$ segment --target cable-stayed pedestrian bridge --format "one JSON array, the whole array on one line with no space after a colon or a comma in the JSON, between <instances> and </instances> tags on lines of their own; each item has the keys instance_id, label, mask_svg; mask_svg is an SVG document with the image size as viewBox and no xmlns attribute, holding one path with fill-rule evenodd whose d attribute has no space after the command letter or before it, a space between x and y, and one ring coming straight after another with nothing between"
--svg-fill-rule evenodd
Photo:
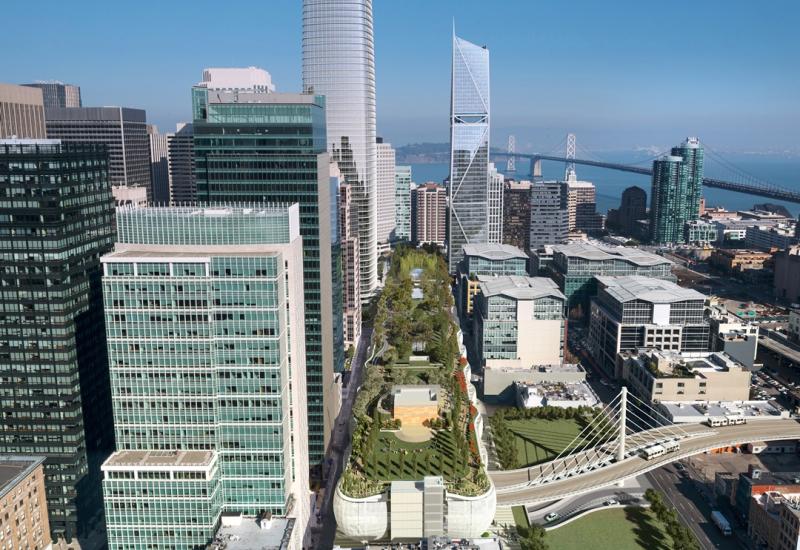
<instances>
[{"instance_id":1,"label":"cable-stayed pedestrian bridge","mask_svg":"<svg viewBox=\"0 0 800 550\"><path fill-rule=\"evenodd\" d=\"M596 416L561 454L549 462L522 469L489 472L497 490L497 504L501 506L537 504L574 496L617 484L672 462L717 448L768 440L800 439L800 422L793 418L756 419L746 423L741 417L735 420L723 419L705 424L671 424L657 411L631 394L624 387L622 392Z\"/></svg>"}]
</instances>

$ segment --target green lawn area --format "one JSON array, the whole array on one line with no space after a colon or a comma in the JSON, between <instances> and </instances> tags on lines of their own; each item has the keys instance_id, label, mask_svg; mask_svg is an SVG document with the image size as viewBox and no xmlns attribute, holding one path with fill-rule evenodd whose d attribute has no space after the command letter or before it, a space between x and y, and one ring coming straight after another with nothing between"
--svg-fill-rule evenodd
<instances>
[{"instance_id":1,"label":"green lawn area","mask_svg":"<svg viewBox=\"0 0 800 550\"><path fill-rule=\"evenodd\" d=\"M514 433L518 459L521 467L535 464L552 459L568 446L582 429L579 423L571 419L553 420L533 419L511 420L507 422L509 430Z\"/></svg>"},{"instance_id":2,"label":"green lawn area","mask_svg":"<svg viewBox=\"0 0 800 550\"><path fill-rule=\"evenodd\" d=\"M392 432L381 432L374 456L367 458L367 472L370 478L383 481L402 480L418 480L427 475L443 475L454 479L465 472L467 464L455 464L454 458L457 454L451 431L443 430L438 432L432 440L420 443L410 443L399 440ZM462 468L464 472L457 471L457 468Z\"/></svg>"},{"instance_id":3,"label":"green lawn area","mask_svg":"<svg viewBox=\"0 0 800 550\"><path fill-rule=\"evenodd\" d=\"M645 508L629 507L622 509L612 509L595 512L554 530L548 531L544 539L552 549L565 550L585 550L589 547L593 550L671 550L671 539L664 530L664 526Z\"/></svg>"}]
</instances>

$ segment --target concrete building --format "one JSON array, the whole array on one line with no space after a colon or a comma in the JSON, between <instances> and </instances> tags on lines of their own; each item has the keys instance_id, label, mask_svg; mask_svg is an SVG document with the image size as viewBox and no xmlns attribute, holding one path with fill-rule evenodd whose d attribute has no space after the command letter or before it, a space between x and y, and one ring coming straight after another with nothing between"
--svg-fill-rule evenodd
<instances>
[{"instance_id":1,"label":"concrete building","mask_svg":"<svg viewBox=\"0 0 800 550\"><path fill-rule=\"evenodd\" d=\"M389 143L384 142L382 138L377 137L376 150L377 161L376 165L377 221L377 254L383 254L389 251L392 237L396 229L396 220L395 203L396 185L395 181L396 173L395 151Z\"/></svg>"},{"instance_id":2,"label":"concrete building","mask_svg":"<svg viewBox=\"0 0 800 550\"><path fill-rule=\"evenodd\" d=\"M306 365L307 369L308 411L310 456L312 463L321 462L337 415L340 396L339 374L344 368L343 304L342 273L338 267L341 262L336 220L337 210L335 199L338 195L330 179L330 159L326 144L326 98L311 94L282 94L244 89L245 82L235 91L198 86L192 89L195 169L198 203L253 204L267 202L286 204L299 203L302 214L300 229L304 251ZM239 167L234 172L229 168L233 162ZM358 257L363 266L364 256Z\"/></svg>"},{"instance_id":3,"label":"concrete building","mask_svg":"<svg viewBox=\"0 0 800 550\"><path fill-rule=\"evenodd\" d=\"M800 343L800 309L792 308L789 312L789 318L787 328L787 335L790 341L796 343Z\"/></svg>"},{"instance_id":4,"label":"concrete building","mask_svg":"<svg viewBox=\"0 0 800 550\"><path fill-rule=\"evenodd\" d=\"M346 182L352 184L360 248L361 300L364 304L371 299L377 287L377 224L375 66L372 0L345 0L333 4L328 0L303 0L302 69L302 90L325 96L327 147L332 159L337 162Z\"/></svg>"},{"instance_id":5,"label":"concrete building","mask_svg":"<svg viewBox=\"0 0 800 550\"><path fill-rule=\"evenodd\" d=\"M197 86L217 90L236 91L240 90L247 91L252 91L262 93L272 93L277 90L272 81L270 73L261 68L251 66L243 68L234 67L214 68L206 68L203 70L202 81Z\"/></svg>"},{"instance_id":6,"label":"concrete building","mask_svg":"<svg viewBox=\"0 0 800 550\"><path fill-rule=\"evenodd\" d=\"M680 287L673 282L639 276L627 276L619 277L597 276L598 294L591 302L588 350L596 364L609 374L619 378L621 373L616 370L617 354L623 351L632 351L647 347L668 351L691 352L707 352L709 347L709 326L704 317L705 296L696 291Z\"/></svg>"},{"instance_id":7,"label":"concrete building","mask_svg":"<svg viewBox=\"0 0 800 550\"><path fill-rule=\"evenodd\" d=\"M170 203L174 205L194 204L197 199L197 188L194 170L194 144L193 125L189 123L177 123L176 132L168 135L169 196Z\"/></svg>"},{"instance_id":8,"label":"concrete building","mask_svg":"<svg viewBox=\"0 0 800 550\"><path fill-rule=\"evenodd\" d=\"M489 163L488 176L488 185L487 189L488 197L487 201L488 207L488 243L501 243L503 232L503 201L504 175L498 171L494 163Z\"/></svg>"},{"instance_id":9,"label":"concrete building","mask_svg":"<svg viewBox=\"0 0 800 550\"><path fill-rule=\"evenodd\" d=\"M113 252L103 256L103 283L117 450L103 465L108 540L111 550L126 548L144 539L154 548L191 547L208 543L222 513L256 516L264 512L297 519L296 537L302 537L311 510L308 495L308 427L306 423L306 356L303 339L289 336L304 334L304 272L299 204L288 206L123 208L117 210L118 241Z\"/></svg>"},{"instance_id":10,"label":"concrete building","mask_svg":"<svg viewBox=\"0 0 800 550\"><path fill-rule=\"evenodd\" d=\"M686 222L684 229L684 242L693 246L707 247L718 241L718 234L716 224L701 219L697 219Z\"/></svg>"},{"instance_id":11,"label":"concrete building","mask_svg":"<svg viewBox=\"0 0 800 550\"><path fill-rule=\"evenodd\" d=\"M633 351L624 351L619 354L618 363L619 376L626 384L630 391L647 403L654 403L662 401L675 402L718 401L745 401L749 399L751 373L746 367L723 352L706 352L682 353L674 351L664 351L654 348Z\"/></svg>"},{"instance_id":12,"label":"concrete building","mask_svg":"<svg viewBox=\"0 0 800 550\"><path fill-rule=\"evenodd\" d=\"M793 246L785 250L775 254L773 258L774 262L774 289L776 297L781 299L788 303L800 303L800 246Z\"/></svg>"},{"instance_id":13,"label":"concrete building","mask_svg":"<svg viewBox=\"0 0 800 550\"><path fill-rule=\"evenodd\" d=\"M798 243L795 230L795 223L790 224L779 224L771 226L752 225L746 228L745 233L745 246L749 248L769 251L776 249L786 249Z\"/></svg>"},{"instance_id":14,"label":"concrete building","mask_svg":"<svg viewBox=\"0 0 800 550\"><path fill-rule=\"evenodd\" d=\"M528 257L519 249L510 245L494 244L471 244L464 247L462 263L459 267L458 290L459 299L457 304L462 315L471 315L473 307L473 300L480 288L480 281L497 276L526 276Z\"/></svg>"},{"instance_id":15,"label":"concrete building","mask_svg":"<svg viewBox=\"0 0 800 550\"><path fill-rule=\"evenodd\" d=\"M411 242L411 200L412 174L411 166L395 166L395 193L394 197L395 213L395 229L392 238L393 242Z\"/></svg>"},{"instance_id":16,"label":"concrete building","mask_svg":"<svg viewBox=\"0 0 800 550\"><path fill-rule=\"evenodd\" d=\"M148 124L147 131L149 139L150 151L150 166L152 193L152 200L158 204L167 204L169 201L169 171L168 148L168 136L165 134L160 134L156 126Z\"/></svg>"},{"instance_id":17,"label":"concrete building","mask_svg":"<svg viewBox=\"0 0 800 550\"><path fill-rule=\"evenodd\" d=\"M596 234L602 232L604 228L604 217L596 212L596 189L592 182L578 180L574 170L569 170L566 179L568 222L569 231L580 231L590 234Z\"/></svg>"},{"instance_id":18,"label":"concrete building","mask_svg":"<svg viewBox=\"0 0 800 550\"><path fill-rule=\"evenodd\" d=\"M794 492L784 492L777 488L752 496L750 503L748 529L748 534L755 547L770 550L793 550L800 547L800 491Z\"/></svg>"},{"instance_id":19,"label":"concrete building","mask_svg":"<svg viewBox=\"0 0 800 550\"><path fill-rule=\"evenodd\" d=\"M519 397L522 386L534 387L540 393L565 386L578 393L583 393L583 386L586 382L586 370L579 364L556 363L549 365L539 365L527 368L511 367L485 367L483 373L483 400L488 403L512 405L519 405Z\"/></svg>"},{"instance_id":20,"label":"concrete building","mask_svg":"<svg viewBox=\"0 0 800 550\"><path fill-rule=\"evenodd\" d=\"M148 193L145 187L113 186L112 189L112 195L114 199L115 206L135 205L144 207L148 205Z\"/></svg>"},{"instance_id":21,"label":"concrete building","mask_svg":"<svg viewBox=\"0 0 800 550\"><path fill-rule=\"evenodd\" d=\"M502 242L516 247L527 253L530 253L531 193L531 183L527 181L508 181L504 183L503 196L503 238Z\"/></svg>"},{"instance_id":22,"label":"concrete building","mask_svg":"<svg viewBox=\"0 0 800 550\"><path fill-rule=\"evenodd\" d=\"M49 550L52 544L45 493L43 457L27 455L0 455L0 528L2 547L10 549Z\"/></svg>"},{"instance_id":23,"label":"concrete building","mask_svg":"<svg viewBox=\"0 0 800 550\"><path fill-rule=\"evenodd\" d=\"M613 225L617 229L626 235L631 236L636 233L636 221L646 219L647 217L647 195L645 190L637 186L632 186L625 189L622 194L620 207L613 212L609 212L609 225Z\"/></svg>"},{"instance_id":24,"label":"concrete building","mask_svg":"<svg viewBox=\"0 0 800 550\"><path fill-rule=\"evenodd\" d=\"M749 524L752 499L757 498L766 493L777 492L788 494L800 494L800 472L774 472L766 471L754 466L750 465L747 472L743 472L738 475L738 480L734 492L733 504L736 512L743 523ZM778 534L782 531L778 529Z\"/></svg>"},{"instance_id":25,"label":"concrete building","mask_svg":"<svg viewBox=\"0 0 800 550\"><path fill-rule=\"evenodd\" d=\"M343 324L344 341L347 346L357 346L361 333L361 319L359 258L360 249L358 243L357 222L353 206L352 185L342 180L336 163L331 163L331 178L336 178L338 183L338 208L339 238L341 245L342 273L343 313L344 317Z\"/></svg>"},{"instance_id":26,"label":"concrete building","mask_svg":"<svg viewBox=\"0 0 800 550\"><path fill-rule=\"evenodd\" d=\"M531 214L529 248L533 250L548 245L562 244L567 241L569 226L566 183L553 181L548 182L536 181L531 184Z\"/></svg>"},{"instance_id":27,"label":"concrete building","mask_svg":"<svg viewBox=\"0 0 800 550\"><path fill-rule=\"evenodd\" d=\"M451 98L450 126L451 130L449 197L449 219L447 224L448 262L450 273L456 273L464 245L492 242L489 238L489 205L490 95L489 50L456 36L453 31L452 44Z\"/></svg>"},{"instance_id":28,"label":"concrete building","mask_svg":"<svg viewBox=\"0 0 800 550\"><path fill-rule=\"evenodd\" d=\"M45 116L42 91L35 88L0 83L0 139L14 138L25 139L41 139L46 137Z\"/></svg>"},{"instance_id":29,"label":"concrete building","mask_svg":"<svg viewBox=\"0 0 800 550\"><path fill-rule=\"evenodd\" d=\"M427 420L438 418L439 412L439 397L442 389L437 385L394 385L391 390L392 398L392 419L400 420L403 427L420 426Z\"/></svg>"},{"instance_id":30,"label":"concrete building","mask_svg":"<svg viewBox=\"0 0 800 550\"><path fill-rule=\"evenodd\" d=\"M516 392L516 405L521 408L532 408L545 406L563 408L596 407L600 401L589 385L585 382L569 383L542 383L534 384L526 382L517 381L513 384Z\"/></svg>"},{"instance_id":31,"label":"concrete building","mask_svg":"<svg viewBox=\"0 0 800 550\"><path fill-rule=\"evenodd\" d=\"M152 200L150 149L145 110L122 107L83 107L81 108L46 108L46 120L47 134L49 138L60 139L65 143L99 143L107 145L109 158L109 176L113 186L143 187L148 189L148 198Z\"/></svg>"},{"instance_id":32,"label":"concrete building","mask_svg":"<svg viewBox=\"0 0 800 550\"><path fill-rule=\"evenodd\" d=\"M742 249L720 249L716 248L712 252L708 262L712 265L731 275L744 275L748 272L757 272L768 271L772 265L773 253L763 251Z\"/></svg>"},{"instance_id":33,"label":"concrete building","mask_svg":"<svg viewBox=\"0 0 800 550\"><path fill-rule=\"evenodd\" d=\"M447 226L447 191L442 187L433 183L427 183L412 190L411 194L412 210L412 241L418 245L428 243L444 246L447 236L446 230Z\"/></svg>"},{"instance_id":34,"label":"concrete building","mask_svg":"<svg viewBox=\"0 0 800 550\"><path fill-rule=\"evenodd\" d=\"M75 85L67 84L57 81L39 82L28 84L22 86L37 88L41 90L43 95L44 108L58 107L67 108L77 108L82 107L81 92L80 87Z\"/></svg>"},{"instance_id":35,"label":"concrete building","mask_svg":"<svg viewBox=\"0 0 800 550\"><path fill-rule=\"evenodd\" d=\"M708 320L710 328L710 351L723 352L750 369L754 369L758 347L759 326L753 323L744 322L738 317L729 312L723 304L712 304L709 310Z\"/></svg>"},{"instance_id":36,"label":"concrete building","mask_svg":"<svg viewBox=\"0 0 800 550\"><path fill-rule=\"evenodd\" d=\"M103 325L100 258L113 244L113 201L109 179L107 149L100 144L73 144L50 140L0 140L0 193L5 198L0 205L0 266L4 289L0 297L0 364L4 379L0 406L4 414L0 453L45 455L46 485L50 530L69 541L88 526L100 508L99 467L113 444L108 372Z\"/></svg>"},{"instance_id":37,"label":"concrete building","mask_svg":"<svg viewBox=\"0 0 800 550\"><path fill-rule=\"evenodd\" d=\"M596 276L641 276L673 281L677 280L672 273L672 262L663 257L641 249L621 246L613 247L590 243L580 243L552 246L552 260L549 265L549 271L568 301L568 308L579 306L588 312L589 299L597 294L597 285Z\"/></svg>"}]
</instances>

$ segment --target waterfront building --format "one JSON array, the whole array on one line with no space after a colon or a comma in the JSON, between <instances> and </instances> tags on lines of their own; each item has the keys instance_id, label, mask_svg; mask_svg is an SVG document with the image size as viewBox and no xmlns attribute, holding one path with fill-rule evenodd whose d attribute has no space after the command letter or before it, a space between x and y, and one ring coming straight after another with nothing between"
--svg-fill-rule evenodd
<instances>
[{"instance_id":1,"label":"waterfront building","mask_svg":"<svg viewBox=\"0 0 800 550\"><path fill-rule=\"evenodd\" d=\"M302 82L303 90L325 96L325 107L327 115L327 146L333 160L337 162L343 178L354 187L353 199L356 213L360 251L361 300L364 304L372 298L377 286L377 226L375 69L372 0L345 0L334 2L327 0L303 0Z\"/></svg>"},{"instance_id":2,"label":"waterfront building","mask_svg":"<svg viewBox=\"0 0 800 550\"><path fill-rule=\"evenodd\" d=\"M5 455L0 455L0 509L4 512L0 517L0 531L3 535L2 540L3 548L38 550L50 549L52 542L48 518L43 463L45 458L41 456L21 455Z\"/></svg>"},{"instance_id":3,"label":"waterfront building","mask_svg":"<svg viewBox=\"0 0 800 550\"><path fill-rule=\"evenodd\" d=\"M148 124L147 131L149 140L150 150L151 183L152 187L152 200L157 203L166 204L169 200L169 173L168 150L168 136L165 134L160 134L156 126Z\"/></svg>"},{"instance_id":4,"label":"waterfront building","mask_svg":"<svg viewBox=\"0 0 800 550\"><path fill-rule=\"evenodd\" d=\"M377 160L376 164L377 222L377 254L383 254L389 251L392 238L396 228L395 196L396 190L395 180L396 176L395 151L389 143L384 142L382 138L377 137L376 152Z\"/></svg>"},{"instance_id":5,"label":"waterfront building","mask_svg":"<svg viewBox=\"0 0 800 550\"><path fill-rule=\"evenodd\" d=\"M304 333L304 275L300 205L271 206L264 203L238 206L123 208L117 210L118 239L114 251L103 256L103 286L117 451L103 464L103 486L109 549L129 548L144 541L153 549L206 547L224 515L241 514L254 517L264 513L295 518L297 525L295 536L302 537L309 516L305 354Z\"/></svg>"},{"instance_id":6,"label":"waterfront building","mask_svg":"<svg viewBox=\"0 0 800 550\"><path fill-rule=\"evenodd\" d=\"M331 163L331 178L335 178L338 186L338 231L341 244L343 303L343 322L344 342L346 346L357 346L361 331L361 318L359 258L360 249L358 244L357 219L353 204L353 186L342 179L336 163Z\"/></svg>"},{"instance_id":7,"label":"waterfront building","mask_svg":"<svg viewBox=\"0 0 800 550\"><path fill-rule=\"evenodd\" d=\"M0 139L13 138L29 138L33 139L46 137L45 116L42 91L34 88L0 83Z\"/></svg>"},{"instance_id":8,"label":"waterfront building","mask_svg":"<svg viewBox=\"0 0 800 550\"><path fill-rule=\"evenodd\" d=\"M145 110L120 107L98 107L64 108L46 108L46 120L47 134L49 138L60 139L65 143L99 143L107 145L109 159L109 176L113 186L145 187L148 191L148 198L152 200L150 149Z\"/></svg>"},{"instance_id":9,"label":"waterfront building","mask_svg":"<svg viewBox=\"0 0 800 550\"><path fill-rule=\"evenodd\" d=\"M501 243L503 232L503 200L504 178L503 174L499 172L493 163L489 163L488 182L488 230L489 232L488 243Z\"/></svg>"},{"instance_id":10,"label":"waterfront building","mask_svg":"<svg viewBox=\"0 0 800 550\"><path fill-rule=\"evenodd\" d=\"M637 248L623 247L610 247L581 242L564 245L551 246L552 260L549 265L550 273L567 299L569 308L580 306L587 308L591 297L597 295L596 276L619 276L636 275L673 281L677 280L671 272L672 262L661 256Z\"/></svg>"},{"instance_id":11,"label":"waterfront building","mask_svg":"<svg viewBox=\"0 0 800 550\"><path fill-rule=\"evenodd\" d=\"M574 170L568 170L566 180L567 203L568 217L568 228L569 232L578 231L593 234L602 232L604 224L603 215L596 213L596 189L592 182L578 180Z\"/></svg>"},{"instance_id":12,"label":"waterfront building","mask_svg":"<svg viewBox=\"0 0 800 550\"><path fill-rule=\"evenodd\" d=\"M596 365L611 375L618 378L622 375L617 367L617 355L622 351L630 351L642 348L656 348L663 351L692 352L706 352L709 348L710 327L704 316L705 296L694 290L683 288L670 281L638 276L625 276L619 277L597 276L598 295L592 299L588 349Z\"/></svg>"},{"instance_id":13,"label":"waterfront building","mask_svg":"<svg viewBox=\"0 0 800 550\"><path fill-rule=\"evenodd\" d=\"M531 192L530 205L531 213L529 247L534 250L547 245L563 244L567 241L569 230L566 183L554 181L536 181L531 184Z\"/></svg>"},{"instance_id":14,"label":"waterfront building","mask_svg":"<svg viewBox=\"0 0 800 550\"><path fill-rule=\"evenodd\" d=\"M108 167L108 153L104 145L62 143L57 140L0 140L0 192L5 198L0 207L0 274L4 288L0 298L0 368L6 390L0 400L4 416L0 445L0 453L45 455L47 508L51 533L72 540L100 510L99 465L113 446L108 368L104 335L100 257L113 246L113 203Z\"/></svg>"},{"instance_id":15,"label":"waterfront building","mask_svg":"<svg viewBox=\"0 0 800 550\"><path fill-rule=\"evenodd\" d=\"M530 252L531 196L531 183L527 181L508 181L504 183L503 196L503 237L502 242L516 247L529 254Z\"/></svg>"},{"instance_id":16,"label":"waterfront building","mask_svg":"<svg viewBox=\"0 0 800 550\"><path fill-rule=\"evenodd\" d=\"M488 49L469 42L453 34L451 89L451 144L449 185L448 260L450 272L455 274L465 244L489 243L489 201L488 197L489 175L490 107L489 56Z\"/></svg>"},{"instance_id":17,"label":"waterfront building","mask_svg":"<svg viewBox=\"0 0 800 550\"><path fill-rule=\"evenodd\" d=\"M329 170L330 161L326 146L325 98L311 94L282 94L244 89L244 85L235 91L210 88L206 86L193 87L193 112L194 150L197 199L200 204L227 203L299 203L301 210L300 228L304 249L306 366L307 371L309 442L311 463L321 462L337 415L339 390L336 373L342 372L344 364L343 313L341 252L336 229L336 189L332 188ZM229 168L235 163L237 170Z\"/></svg>"},{"instance_id":18,"label":"waterfront building","mask_svg":"<svg viewBox=\"0 0 800 550\"><path fill-rule=\"evenodd\" d=\"M434 183L427 183L411 190L412 212L412 241L418 245L428 243L444 246L446 240L447 214L447 191L442 187Z\"/></svg>"},{"instance_id":19,"label":"waterfront building","mask_svg":"<svg viewBox=\"0 0 800 550\"><path fill-rule=\"evenodd\" d=\"M23 86L37 88L42 90L43 98L43 102L45 109L53 107L60 107L77 108L82 107L81 94L80 87L75 85L67 84L57 81L39 82L27 84Z\"/></svg>"},{"instance_id":20,"label":"waterfront building","mask_svg":"<svg viewBox=\"0 0 800 550\"><path fill-rule=\"evenodd\" d=\"M395 231L393 237L393 241L400 242L409 242L411 239L411 197L412 175L411 166L396 166L395 177L395 195L394 199L395 211Z\"/></svg>"},{"instance_id":21,"label":"waterfront building","mask_svg":"<svg viewBox=\"0 0 800 550\"><path fill-rule=\"evenodd\" d=\"M169 192L169 199L171 204L175 205L196 203L197 197L197 188L194 170L194 144L193 125L189 123L177 123L176 132L168 135Z\"/></svg>"},{"instance_id":22,"label":"waterfront building","mask_svg":"<svg viewBox=\"0 0 800 550\"><path fill-rule=\"evenodd\" d=\"M480 287L480 281L486 278L505 275L527 276L527 258L526 254L514 246L501 244L471 244L464 247L462 263L459 268L458 289L459 300L457 304L462 315L471 315L473 307L473 300Z\"/></svg>"}]
</instances>

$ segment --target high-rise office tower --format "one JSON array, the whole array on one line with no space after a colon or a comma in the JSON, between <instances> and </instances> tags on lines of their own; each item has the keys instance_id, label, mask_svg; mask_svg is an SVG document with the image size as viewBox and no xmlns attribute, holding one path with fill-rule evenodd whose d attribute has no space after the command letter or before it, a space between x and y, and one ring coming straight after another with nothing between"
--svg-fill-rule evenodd
<instances>
[{"instance_id":1,"label":"high-rise office tower","mask_svg":"<svg viewBox=\"0 0 800 550\"><path fill-rule=\"evenodd\" d=\"M530 254L531 194L531 183L527 181L509 181L504 183L503 198L503 243L512 245Z\"/></svg>"},{"instance_id":2,"label":"high-rise office tower","mask_svg":"<svg viewBox=\"0 0 800 550\"><path fill-rule=\"evenodd\" d=\"M82 107L80 86L68 84L56 81L51 82L40 82L29 84L24 84L24 86L42 89L43 95L44 108L61 107Z\"/></svg>"},{"instance_id":3,"label":"high-rise office tower","mask_svg":"<svg viewBox=\"0 0 800 550\"><path fill-rule=\"evenodd\" d=\"M536 181L531 184L531 207L530 238L529 245L531 250L535 250L546 245L560 244L566 242L569 230L567 195L567 187L565 182L551 181L542 182Z\"/></svg>"},{"instance_id":4,"label":"high-rise office tower","mask_svg":"<svg viewBox=\"0 0 800 550\"><path fill-rule=\"evenodd\" d=\"M114 251L103 256L103 282L117 451L103 464L107 532L110 550L128 549L146 544L148 548L206 548L225 513L255 516L265 513L295 518L289 547L298 549L309 515L305 404L305 380L303 274L300 205L254 205L233 207L222 204L205 207L124 207L117 210L118 239Z\"/></svg>"},{"instance_id":5,"label":"high-rise office tower","mask_svg":"<svg viewBox=\"0 0 800 550\"><path fill-rule=\"evenodd\" d=\"M396 226L394 236L394 240L400 242L407 242L411 240L411 196L412 174L411 166L402 165L396 166L395 175L395 192L394 201Z\"/></svg>"},{"instance_id":6,"label":"high-rise office tower","mask_svg":"<svg viewBox=\"0 0 800 550\"><path fill-rule=\"evenodd\" d=\"M376 161L377 221L377 230L378 254L388 252L396 229L395 206L395 176L396 170L395 151L389 143L384 142L382 138L378 137L376 145Z\"/></svg>"},{"instance_id":7,"label":"high-rise office tower","mask_svg":"<svg viewBox=\"0 0 800 550\"><path fill-rule=\"evenodd\" d=\"M152 200L152 190L150 174L150 148L147 130L146 115L145 110L120 107L83 107L81 108L49 108L45 110L47 133L48 138L60 139L66 143L101 143L107 145L109 157L109 176L113 186L145 187L148 191L148 195Z\"/></svg>"},{"instance_id":8,"label":"high-rise office tower","mask_svg":"<svg viewBox=\"0 0 800 550\"><path fill-rule=\"evenodd\" d=\"M45 118L42 91L27 87L0 83L0 139L11 138L28 138L33 139L46 137Z\"/></svg>"},{"instance_id":9,"label":"high-rise office tower","mask_svg":"<svg viewBox=\"0 0 800 550\"><path fill-rule=\"evenodd\" d=\"M412 239L417 245L428 243L444 246L446 241L447 191L441 186L429 182L412 190L411 195L413 217L412 224Z\"/></svg>"},{"instance_id":10,"label":"high-rise office tower","mask_svg":"<svg viewBox=\"0 0 800 550\"><path fill-rule=\"evenodd\" d=\"M647 195L645 190L637 186L632 186L625 189L622 194L620 205L617 216L617 226L624 232L629 235L634 232L635 222L647 218Z\"/></svg>"},{"instance_id":11,"label":"high-rise office tower","mask_svg":"<svg viewBox=\"0 0 800 550\"><path fill-rule=\"evenodd\" d=\"M51 532L73 538L101 508L99 485L100 463L114 447L100 277L100 257L113 246L113 202L108 174L108 153L103 145L61 143L56 140L0 140L0 193L5 199L0 205L0 277L4 289L0 296L0 368L4 386L0 402L4 415L0 436L0 453L19 453L45 456L46 487Z\"/></svg>"},{"instance_id":12,"label":"high-rise office tower","mask_svg":"<svg viewBox=\"0 0 800 550\"><path fill-rule=\"evenodd\" d=\"M359 268L359 251L356 216L353 207L353 186L342 179L336 163L331 163L331 178L335 178L338 186L338 232L341 245L343 304L344 324L343 329L345 346L356 346L361 333L360 277Z\"/></svg>"},{"instance_id":13,"label":"high-rise office tower","mask_svg":"<svg viewBox=\"0 0 800 550\"><path fill-rule=\"evenodd\" d=\"M152 196L153 201L160 204L165 204L169 202L169 176L168 153L168 135L159 133L157 126L148 124L147 127L150 149L150 160L151 174Z\"/></svg>"},{"instance_id":14,"label":"high-rise office tower","mask_svg":"<svg viewBox=\"0 0 800 550\"><path fill-rule=\"evenodd\" d=\"M700 207L702 196L702 187L704 172L704 150L697 137L687 137L683 143L671 149L672 156L681 156L686 167L686 198L687 202L686 211L687 221L697 220L700 215Z\"/></svg>"},{"instance_id":15,"label":"high-rise office tower","mask_svg":"<svg viewBox=\"0 0 800 550\"><path fill-rule=\"evenodd\" d=\"M650 211L650 227L651 241L656 244L680 243L684 238L684 224L688 221L687 210L687 181L687 167L681 156L666 155L653 162L653 168Z\"/></svg>"},{"instance_id":16,"label":"high-rise office tower","mask_svg":"<svg viewBox=\"0 0 800 550\"><path fill-rule=\"evenodd\" d=\"M567 187L568 221L569 231L581 231L592 234L603 231L603 216L596 212L596 188L592 182L578 180L575 171L571 169L567 171L566 183Z\"/></svg>"},{"instance_id":17,"label":"high-rise office tower","mask_svg":"<svg viewBox=\"0 0 800 550\"><path fill-rule=\"evenodd\" d=\"M324 95L327 115L327 145L345 180L353 186L353 197L357 218L360 249L361 299L363 304L373 296L377 285L377 234L376 142L375 75L372 0L303 0L303 90Z\"/></svg>"},{"instance_id":18,"label":"high-rise office tower","mask_svg":"<svg viewBox=\"0 0 800 550\"><path fill-rule=\"evenodd\" d=\"M488 242L498 244L502 242L503 226L503 197L504 175L498 171L493 162L489 163L488 176L488 227Z\"/></svg>"},{"instance_id":19,"label":"high-rise office tower","mask_svg":"<svg viewBox=\"0 0 800 550\"><path fill-rule=\"evenodd\" d=\"M195 172L197 184L197 199L200 204L220 202L239 203L299 203L301 212L300 227L304 249L306 353L310 458L313 464L321 461L337 414L338 390L334 374L343 371L344 357L340 246L334 235L336 210L332 197L325 129L325 98L311 94L274 94L263 91L215 89L206 85L192 88Z\"/></svg>"},{"instance_id":20,"label":"high-rise office tower","mask_svg":"<svg viewBox=\"0 0 800 550\"><path fill-rule=\"evenodd\" d=\"M194 144L193 127L191 123L178 123L175 133L168 135L169 189L169 201L174 205L194 203L197 198L194 168Z\"/></svg>"},{"instance_id":21,"label":"high-rise office tower","mask_svg":"<svg viewBox=\"0 0 800 550\"><path fill-rule=\"evenodd\" d=\"M453 42L451 104L451 150L449 192L448 256L450 272L454 273L461 259L464 244L489 243L488 187L489 183L488 169L489 157L490 117L489 54L488 48L475 45L453 34Z\"/></svg>"}]
</instances>

